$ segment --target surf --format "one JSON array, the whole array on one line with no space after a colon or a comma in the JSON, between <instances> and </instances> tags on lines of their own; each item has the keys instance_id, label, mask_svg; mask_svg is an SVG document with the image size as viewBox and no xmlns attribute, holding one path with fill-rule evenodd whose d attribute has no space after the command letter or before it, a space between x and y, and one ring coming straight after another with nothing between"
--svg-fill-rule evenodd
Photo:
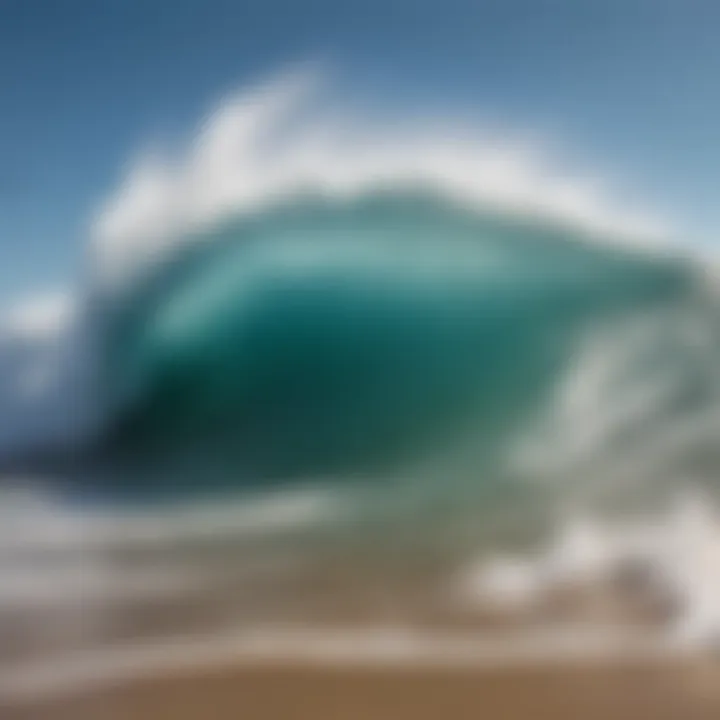
<instances>
[{"instance_id":1,"label":"surf","mask_svg":"<svg viewBox=\"0 0 720 720\"><path fill-rule=\"evenodd\" d=\"M661 223L609 201L597 183L551 166L536 147L469 130L456 123L385 127L324 113L311 99L314 80L301 71L245 90L218 108L186 151L142 155L93 222L85 285L77 291L70 319L32 341L39 368L48 357L53 370L36 393L17 393L34 363L19 362L8 375L18 413L28 417L19 441L11 432L6 447L35 462L51 446L49 466L58 468L58 456L81 484L145 498L317 482L394 484L388 478L432 476L450 497L464 489L509 483L534 434L552 432L572 380L615 343L629 325L648 326L647 315L657 317L643 360L618 353L616 372L640 378L666 341L686 354L675 330L690 318L710 335L714 304L701 259L666 242ZM683 359L672 386L691 383L690 360ZM545 465L536 458L523 473L540 477ZM551 455L562 457L562 433L557 432ZM9 332L7 342L12 356L22 334ZM600 396L592 415L609 415ZM591 419L574 418L583 428Z\"/></svg>"}]
</instances>

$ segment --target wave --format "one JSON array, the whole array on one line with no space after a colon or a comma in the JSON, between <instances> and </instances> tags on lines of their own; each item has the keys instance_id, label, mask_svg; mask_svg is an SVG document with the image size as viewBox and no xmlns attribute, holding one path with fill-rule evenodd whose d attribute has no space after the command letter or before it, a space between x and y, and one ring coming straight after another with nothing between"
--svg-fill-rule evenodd
<instances>
[{"instance_id":1,"label":"wave","mask_svg":"<svg viewBox=\"0 0 720 720\"><path fill-rule=\"evenodd\" d=\"M218 227L212 242L194 244L153 271L114 306L106 321L107 401L115 420L106 447L120 458L172 458L178 468L198 467L209 478L213 462L244 482L381 473L467 443L483 467L508 447L522 427L550 399L569 360L595 326L670 302L683 303L692 292L692 272L686 264L585 243L568 232L463 210L432 196L385 195L339 204L303 202Z\"/></svg>"},{"instance_id":2,"label":"wave","mask_svg":"<svg viewBox=\"0 0 720 720\"><path fill-rule=\"evenodd\" d=\"M94 220L83 285L35 299L0 319L0 620L9 638L0 664L28 651L22 617L43 653L47 642L83 652L19 669L0 689L0 694L50 692L119 676L131 665L141 673L176 667L178 656L208 663L284 656L304 661L495 663L570 654L600 657L636 651L662 660L717 637L717 474L720 467L720 322L714 265L697 251L678 244L662 223L613 201L598 183L559 169L534 145L468 130L455 123L376 125L330 114L308 99L308 77L293 75L239 94L212 114L188 151L141 158ZM480 616L497 605L520 621L568 590L592 595L637 563L647 576L640 598L675 605L659 636L636 635L636 615L610 638L587 612L589 635L518 640L479 638L466 646L443 634L384 635L357 650L357 633L253 632L252 624L342 619L439 626L447 619L487 630ZM667 501L690 486L701 489L702 502L663 520ZM541 538L567 516L574 520L546 552ZM216 638L238 622L244 634L225 643ZM198 641L167 640L197 628ZM132 648L147 633L153 642Z\"/></svg>"},{"instance_id":3,"label":"wave","mask_svg":"<svg viewBox=\"0 0 720 720\"><path fill-rule=\"evenodd\" d=\"M211 115L189 152L174 157L144 157L95 219L87 283L77 294L73 311L28 335L28 317L3 333L3 391L9 413L3 417L5 452L35 459L50 446L56 459L71 451L73 473L84 482L129 493L180 493L273 484L431 476L430 487L480 487L527 476L537 479L575 474L621 477L608 461L634 463L631 445L657 459L664 453L695 470L706 464L707 436L713 422L715 301L700 262L664 241L661 224L613 204L596 183L552 168L537 147L464 130L456 123L375 128L321 111L308 98L308 76L295 74L240 94Z\"/></svg>"}]
</instances>

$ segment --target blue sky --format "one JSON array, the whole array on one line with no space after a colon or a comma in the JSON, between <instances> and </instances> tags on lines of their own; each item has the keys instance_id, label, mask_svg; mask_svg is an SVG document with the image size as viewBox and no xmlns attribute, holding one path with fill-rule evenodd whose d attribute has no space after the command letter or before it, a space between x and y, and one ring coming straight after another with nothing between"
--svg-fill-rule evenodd
<instances>
[{"instance_id":1,"label":"blue sky","mask_svg":"<svg viewBox=\"0 0 720 720\"><path fill-rule=\"evenodd\" d=\"M367 105L413 113L443 111L498 118L514 127L553 134L589 165L610 176L697 235L711 239L720 225L716 188L720 187L720 4L710 0L371 0L361 2L311 0L4 0L0 5L0 301L72 282L81 273L89 219L120 178L125 163L152 140L187 133L224 93L301 60L320 60L334 70L338 92Z\"/></svg>"}]
</instances>

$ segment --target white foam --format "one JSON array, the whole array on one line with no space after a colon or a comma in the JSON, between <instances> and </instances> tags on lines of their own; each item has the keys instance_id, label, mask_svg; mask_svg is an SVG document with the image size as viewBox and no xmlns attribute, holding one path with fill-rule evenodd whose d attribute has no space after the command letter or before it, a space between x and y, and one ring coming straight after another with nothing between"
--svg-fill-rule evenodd
<instances>
[{"instance_id":1,"label":"white foam","mask_svg":"<svg viewBox=\"0 0 720 720\"><path fill-rule=\"evenodd\" d=\"M11 306L5 314L0 319L0 341L6 338L44 338L62 333L71 323L76 312L77 306L76 298L65 290L58 290L30 297Z\"/></svg>"},{"instance_id":2,"label":"white foam","mask_svg":"<svg viewBox=\"0 0 720 720\"><path fill-rule=\"evenodd\" d=\"M257 554L228 564L198 561L197 550L215 548L218 557L237 542L294 537L299 533L325 526L339 517L343 509L338 498L321 490L282 492L218 503L194 504L159 510L90 512L60 506L38 491L0 492L0 615L20 611L28 617L34 612L40 622L54 618L58 613L74 609L93 609L102 614L117 607L129 607L134 603L159 600L174 601L211 593L231 580L245 580L287 569L297 559L291 545L281 556Z\"/></svg>"},{"instance_id":3,"label":"white foam","mask_svg":"<svg viewBox=\"0 0 720 720\"><path fill-rule=\"evenodd\" d=\"M474 597L477 601L494 603L506 607L509 596L522 608L532 607L557 589L568 587L589 587L607 582L625 567L642 568L644 576L661 598L670 598L677 609L666 628L670 637L689 646L716 644L720 638L720 522L711 503L700 495L683 498L668 515L630 522L603 523L589 519L574 518L561 528L553 542L531 558L492 559L476 563L463 574L461 588L465 598Z\"/></svg>"},{"instance_id":4,"label":"white foam","mask_svg":"<svg viewBox=\"0 0 720 720\"><path fill-rule=\"evenodd\" d=\"M0 557L57 555L110 550L120 551L138 548L147 550L160 547L174 547L177 543L196 542L288 532L328 522L339 517L344 506L336 496L319 490L270 493L256 497L243 497L235 501L188 504L161 510L154 510L91 512L59 507L51 499L32 492L0 495Z\"/></svg>"},{"instance_id":5,"label":"white foam","mask_svg":"<svg viewBox=\"0 0 720 720\"><path fill-rule=\"evenodd\" d=\"M469 207L488 206L571 224L578 229L619 238L655 239L669 235L667 224L649 215L629 210L608 195L597 180L567 171L549 160L539 145L461 127L453 118L424 127L415 119L383 126L345 112L341 121L333 108L320 107L311 91L319 86L316 74L297 72L227 98L206 121L192 145L184 152L141 156L97 217L94 228L97 269L107 279L122 277L136 265L156 256L185 232L212 223L228 215L257 210L292 195L309 194L329 199L342 199L379 189L431 188Z\"/></svg>"}]
</instances>

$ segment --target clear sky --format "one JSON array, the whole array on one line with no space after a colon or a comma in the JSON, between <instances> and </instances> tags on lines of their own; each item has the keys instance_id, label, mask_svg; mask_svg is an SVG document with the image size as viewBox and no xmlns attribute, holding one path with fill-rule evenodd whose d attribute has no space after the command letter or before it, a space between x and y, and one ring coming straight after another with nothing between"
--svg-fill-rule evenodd
<instances>
[{"instance_id":1,"label":"clear sky","mask_svg":"<svg viewBox=\"0 0 720 720\"><path fill-rule=\"evenodd\" d=\"M287 0L0 0L0 301L71 282L80 269L91 215L120 179L125 163L152 140L188 132L224 93L298 61L319 60L333 68L340 92L369 105L412 112L444 110L499 118L517 128L554 134L593 167L609 174L693 233L711 240L720 226L720 80L720 3L708 0Z\"/></svg>"}]
</instances>

